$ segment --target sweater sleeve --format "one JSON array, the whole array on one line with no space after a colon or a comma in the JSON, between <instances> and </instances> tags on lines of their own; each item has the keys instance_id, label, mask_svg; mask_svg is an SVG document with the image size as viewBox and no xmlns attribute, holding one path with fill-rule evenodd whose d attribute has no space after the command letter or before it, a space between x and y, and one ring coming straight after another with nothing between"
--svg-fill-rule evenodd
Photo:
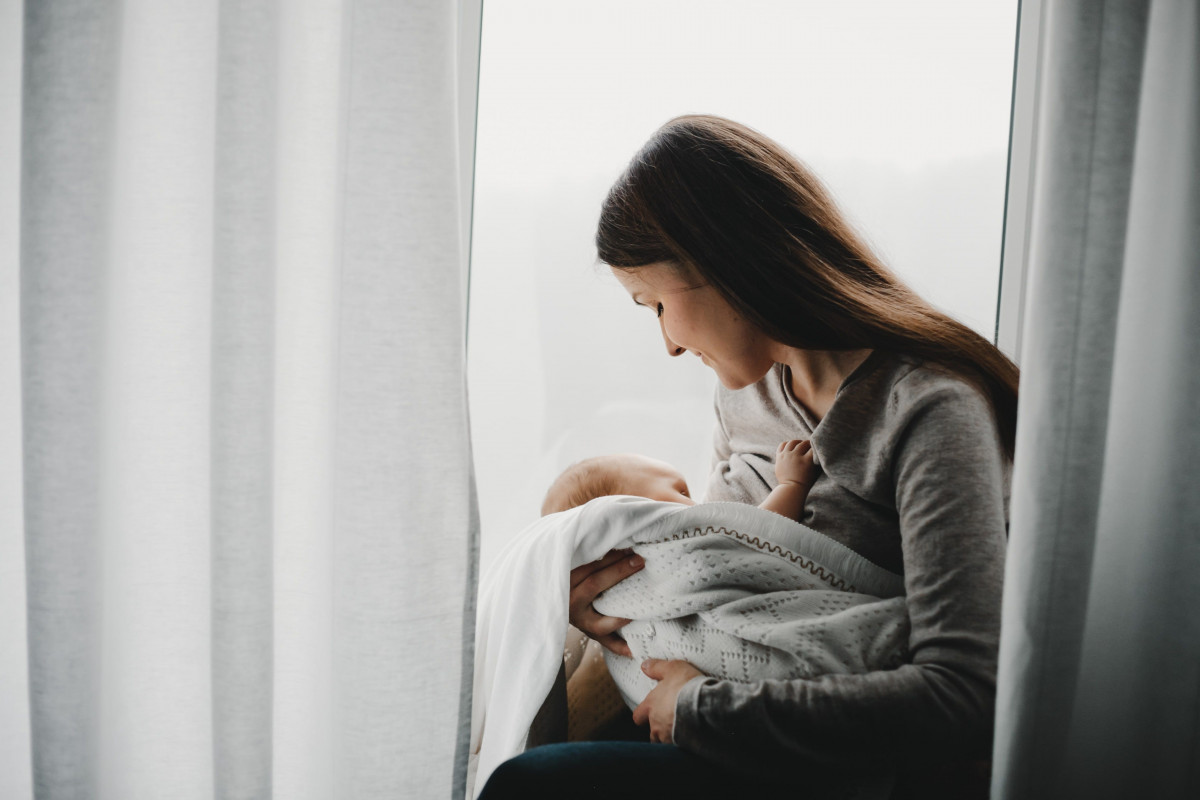
<instances>
[{"instance_id":1,"label":"sweater sleeve","mask_svg":"<svg viewBox=\"0 0 1200 800\"><path fill-rule=\"evenodd\" d=\"M680 693L676 706L675 736L678 745L729 767L764 770L799 759L844 766L905 760L911 762L979 752L991 738L1005 543L1004 473L1006 465L989 405L975 390L961 383L944 386L907 408L891 430L879 433L887 438L891 472L902 548L907 609L911 625L908 663L890 671L744 684L708 678L692 680Z\"/></svg>"}]
</instances>

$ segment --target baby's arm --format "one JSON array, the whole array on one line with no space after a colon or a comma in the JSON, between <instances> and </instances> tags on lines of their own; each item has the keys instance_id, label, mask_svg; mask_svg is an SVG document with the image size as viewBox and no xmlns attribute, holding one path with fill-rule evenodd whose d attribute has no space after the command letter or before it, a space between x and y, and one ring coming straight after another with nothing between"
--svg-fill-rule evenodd
<instances>
[{"instance_id":1,"label":"baby's arm","mask_svg":"<svg viewBox=\"0 0 1200 800\"><path fill-rule=\"evenodd\" d=\"M777 452L775 467L778 484L758 507L766 509L798 521L803 512L808 493L815 482L819 468L814 461L811 444L808 440L791 440L781 444Z\"/></svg>"}]
</instances>

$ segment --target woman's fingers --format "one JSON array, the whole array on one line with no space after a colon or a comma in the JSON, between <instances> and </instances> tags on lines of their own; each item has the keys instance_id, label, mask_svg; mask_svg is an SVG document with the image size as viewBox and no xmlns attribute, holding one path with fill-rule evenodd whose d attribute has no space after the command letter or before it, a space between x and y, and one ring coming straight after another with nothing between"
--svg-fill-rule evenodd
<instances>
[{"instance_id":1,"label":"woman's fingers","mask_svg":"<svg viewBox=\"0 0 1200 800\"><path fill-rule=\"evenodd\" d=\"M572 590L584 580L594 573L602 570L621 560L632 555L632 550L611 550L603 558L577 567L570 572L570 583Z\"/></svg>"},{"instance_id":2,"label":"woman's fingers","mask_svg":"<svg viewBox=\"0 0 1200 800\"><path fill-rule=\"evenodd\" d=\"M632 721L639 726L645 725L649 720L649 714L650 708L648 702L644 701L633 710L632 717ZM651 731L651 737L653 741L653 731Z\"/></svg>"},{"instance_id":3,"label":"woman's fingers","mask_svg":"<svg viewBox=\"0 0 1200 800\"><path fill-rule=\"evenodd\" d=\"M602 615L592 609L592 613L596 615L592 628L599 638L615 633L630 623L630 619Z\"/></svg>"},{"instance_id":4,"label":"woman's fingers","mask_svg":"<svg viewBox=\"0 0 1200 800\"><path fill-rule=\"evenodd\" d=\"M632 657L632 652L627 643L621 638L613 633L607 636L596 637L596 640L599 644L612 652L625 657Z\"/></svg>"},{"instance_id":5,"label":"woman's fingers","mask_svg":"<svg viewBox=\"0 0 1200 800\"><path fill-rule=\"evenodd\" d=\"M616 632L629 623L629 619L601 615L589 604L586 608L571 616L571 624L612 652L628 657L632 655L628 645Z\"/></svg>"},{"instance_id":6,"label":"woman's fingers","mask_svg":"<svg viewBox=\"0 0 1200 800\"><path fill-rule=\"evenodd\" d=\"M659 659L647 659L642 662L641 667L644 674L657 681L662 680L664 676L663 667L667 662Z\"/></svg>"},{"instance_id":7,"label":"woman's fingers","mask_svg":"<svg viewBox=\"0 0 1200 800\"><path fill-rule=\"evenodd\" d=\"M590 637L598 639L615 633L628 624L631 620L618 617L602 615L590 604L572 610L570 623Z\"/></svg>"},{"instance_id":8,"label":"woman's fingers","mask_svg":"<svg viewBox=\"0 0 1200 800\"><path fill-rule=\"evenodd\" d=\"M569 601L570 623L613 653L630 657L631 652L627 644L616 632L629 623L628 619L603 615L597 612L592 604L597 596L620 581L643 568L645 560L629 551L612 551L603 558L572 570L570 577L571 587Z\"/></svg>"},{"instance_id":9,"label":"woman's fingers","mask_svg":"<svg viewBox=\"0 0 1200 800\"><path fill-rule=\"evenodd\" d=\"M571 598L573 605L577 599L585 598L588 605L601 593L642 568L645 564L641 556L626 553L610 560L611 552L605 559L572 571L571 576ZM590 572L576 572L594 565L599 565Z\"/></svg>"}]
</instances>

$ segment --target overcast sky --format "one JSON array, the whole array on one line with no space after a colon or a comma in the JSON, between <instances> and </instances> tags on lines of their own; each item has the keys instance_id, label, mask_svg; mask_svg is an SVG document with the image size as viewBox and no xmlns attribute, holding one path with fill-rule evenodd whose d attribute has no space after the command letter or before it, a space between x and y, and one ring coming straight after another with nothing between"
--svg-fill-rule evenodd
<instances>
[{"instance_id":1,"label":"overcast sky","mask_svg":"<svg viewBox=\"0 0 1200 800\"><path fill-rule=\"evenodd\" d=\"M537 182L567 171L618 169L656 126L677 113L716 112L766 131L806 159L871 159L915 167L1006 147L1009 108L995 99L1011 95L1016 0L837 0L606 0L600 3L563 0L489 0L485 3L481 81L479 159L485 178L508 183ZM580 165L579 152L591 153L591 164Z\"/></svg>"}]
</instances>

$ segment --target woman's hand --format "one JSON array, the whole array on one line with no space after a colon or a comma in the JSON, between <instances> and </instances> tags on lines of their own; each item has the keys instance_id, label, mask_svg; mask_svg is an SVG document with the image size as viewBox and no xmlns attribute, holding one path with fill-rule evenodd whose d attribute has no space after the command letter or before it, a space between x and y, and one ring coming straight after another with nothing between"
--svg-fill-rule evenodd
<instances>
[{"instance_id":1,"label":"woman's hand","mask_svg":"<svg viewBox=\"0 0 1200 800\"><path fill-rule=\"evenodd\" d=\"M705 675L688 662L679 660L648 659L641 664L644 674L660 682L633 712L633 721L639 725L649 723L651 742L672 743L672 737L677 697L684 685L694 678Z\"/></svg>"},{"instance_id":2,"label":"woman's hand","mask_svg":"<svg viewBox=\"0 0 1200 800\"><path fill-rule=\"evenodd\" d=\"M573 569L570 574L569 617L571 624L612 652L628 657L632 656L629 646L616 632L631 621L627 619L601 615L591 605L595 598L604 591L644 567L644 559L627 550L613 550L602 559Z\"/></svg>"}]
</instances>

